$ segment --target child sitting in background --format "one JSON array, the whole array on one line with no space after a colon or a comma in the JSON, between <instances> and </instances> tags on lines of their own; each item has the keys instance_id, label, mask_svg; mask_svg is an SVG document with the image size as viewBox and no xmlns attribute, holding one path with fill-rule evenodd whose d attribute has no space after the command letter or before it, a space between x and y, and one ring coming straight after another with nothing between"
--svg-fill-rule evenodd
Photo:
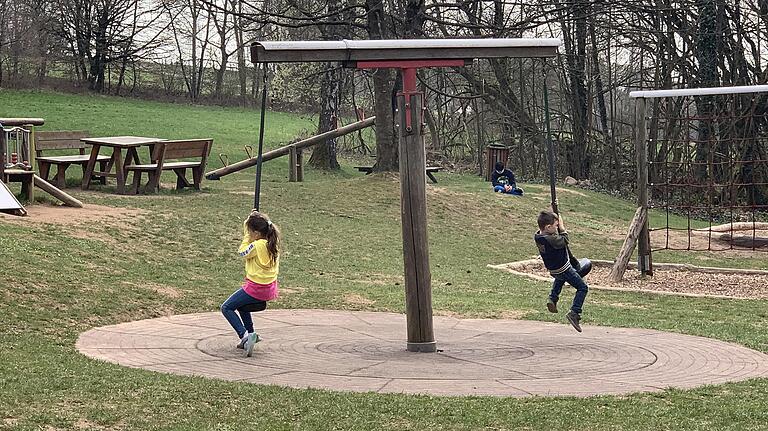
<instances>
[{"instance_id":1,"label":"child sitting in background","mask_svg":"<svg viewBox=\"0 0 768 431\"><path fill-rule=\"evenodd\" d=\"M512 171L508 169L506 169L503 162L499 161L494 165L494 170L491 174L491 182L495 192L497 192L515 195L523 195L523 190L517 187L515 177Z\"/></svg>"}]
</instances>

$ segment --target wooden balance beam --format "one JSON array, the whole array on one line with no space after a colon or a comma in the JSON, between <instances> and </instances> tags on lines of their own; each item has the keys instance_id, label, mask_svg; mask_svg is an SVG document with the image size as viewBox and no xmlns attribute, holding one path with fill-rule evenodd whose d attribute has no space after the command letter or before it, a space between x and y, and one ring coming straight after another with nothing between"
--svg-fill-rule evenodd
<instances>
[{"instance_id":1,"label":"wooden balance beam","mask_svg":"<svg viewBox=\"0 0 768 431\"><path fill-rule=\"evenodd\" d=\"M262 162L264 162L289 154L293 148L297 151L307 147L312 146L325 141L331 139L374 125L376 117L371 117L364 120L353 123L297 142L292 144L275 149L262 154ZM224 176L252 166L256 165L258 161L258 157L253 157L237 162L209 172L205 174L206 179L211 180L217 180Z\"/></svg>"}]
</instances>

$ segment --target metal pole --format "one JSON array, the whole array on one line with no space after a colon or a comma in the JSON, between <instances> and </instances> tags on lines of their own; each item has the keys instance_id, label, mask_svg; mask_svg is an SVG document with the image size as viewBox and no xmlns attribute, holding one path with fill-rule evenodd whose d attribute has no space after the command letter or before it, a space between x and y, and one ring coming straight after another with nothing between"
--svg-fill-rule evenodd
<instances>
[{"instance_id":1,"label":"metal pole","mask_svg":"<svg viewBox=\"0 0 768 431\"><path fill-rule=\"evenodd\" d=\"M259 137L257 161L257 165L255 185L254 205L254 209L259 210L260 204L260 191L262 167L262 159L264 132L266 104L267 90L267 71L268 63L264 63L263 68L263 84L261 105Z\"/></svg>"},{"instance_id":2,"label":"metal pole","mask_svg":"<svg viewBox=\"0 0 768 431\"><path fill-rule=\"evenodd\" d=\"M550 116L548 96L548 86L546 76L546 60L543 60L544 82L543 84L544 94L545 124L546 128L546 136L548 148L548 158L550 182L551 202L553 212L560 214L557 205L556 193L555 164L554 146L551 138L550 121Z\"/></svg>"}]
</instances>

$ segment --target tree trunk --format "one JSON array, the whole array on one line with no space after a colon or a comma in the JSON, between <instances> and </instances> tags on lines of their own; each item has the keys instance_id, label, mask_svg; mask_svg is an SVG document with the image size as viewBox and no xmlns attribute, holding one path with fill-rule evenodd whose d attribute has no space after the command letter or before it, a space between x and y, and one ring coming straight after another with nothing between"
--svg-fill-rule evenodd
<instances>
[{"instance_id":1,"label":"tree trunk","mask_svg":"<svg viewBox=\"0 0 768 431\"><path fill-rule=\"evenodd\" d=\"M233 18L234 22L234 29L237 48L238 79L239 85L240 96L244 101L247 96L247 74L248 72L245 57L245 51L244 32L242 26L242 18L238 15L242 13L242 1L236 0L232 0L233 4L233 8L236 12Z\"/></svg>"},{"instance_id":2,"label":"tree trunk","mask_svg":"<svg viewBox=\"0 0 768 431\"><path fill-rule=\"evenodd\" d=\"M338 118L338 102L340 98L341 88L340 70L332 63L326 63L321 88L321 112L319 117L318 134L324 133L337 128ZM310 159L309 164L316 168L338 170L340 166L337 160L337 151L336 138L332 138L315 146Z\"/></svg>"},{"instance_id":3,"label":"tree trunk","mask_svg":"<svg viewBox=\"0 0 768 431\"><path fill-rule=\"evenodd\" d=\"M573 115L572 125L573 139L565 144L567 148L565 153L569 175L578 178L587 178L589 174L589 161L587 153L587 135L589 128L587 110L587 90L585 80L586 46L586 21L588 13L588 5L585 0L577 0L571 4L574 23L574 41L565 30L563 34L568 63L568 72L570 84L570 96Z\"/></svg>"},{"instance_id":4,"label":"tree trunk","mask_svg":"<svg viewBox=\"0 0 768 431\"><path fill-rule=\"evenodd\" d=\"M378 69L373 72L372 76L374 91L374 109L376 113L376 135L377 159L374 167L375 171L395 171L399 170L398 157L398 141L394 130L393 113L395 109L393 100L394 84L393 77L394 73L389 69ZM389 39L392 33L387 26L383 0L366 0L367 20L367 29L370 39Z\"/></svg>"},{"instance_id":5,"label":"tree trunk","mask_svg":"<svg viewBox=\"0 0 768 431\"><path fill-rule=\"evenodd\" d=\"M713 87L718 85L719 81L717 66L717 38L716 9L715 0L696 0L696 6L699 16L698 38L696 42L696 58L699 64L697 79L700 87ZM713 117L716 111L714 96L701 96L695 98L698 120L697 140L694 159L697 163L693 168L695 177L700 182L705 181L707 177L707 162L712 149L710 144L714 134L713 125Z\"/></svg>"}]
</instances>

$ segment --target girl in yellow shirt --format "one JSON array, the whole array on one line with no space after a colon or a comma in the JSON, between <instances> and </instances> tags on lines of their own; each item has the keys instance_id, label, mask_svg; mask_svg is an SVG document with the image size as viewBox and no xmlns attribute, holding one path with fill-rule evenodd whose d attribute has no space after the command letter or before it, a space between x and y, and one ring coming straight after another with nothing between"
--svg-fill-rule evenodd
<instances>
[{"instance_id":1,"label":"girl in yellow shirt","mask_svg":"<svg viewBox=\"0 0 768 431\"><path fill-rule=\"evenodd\" d=\"M251 357L254 345L262 339L254 330L251 312L265 310L268 302L278 297L278 285L280 234L278 227L263 213L253 210L243 224L243 239L238 250L238 255L244 259L245 269L245 279L241 288L230 296L221 306L221 310L224 316L236 332L240 341L236 346L245 350L245 357Z\"/></svg>"}]
</instances>

